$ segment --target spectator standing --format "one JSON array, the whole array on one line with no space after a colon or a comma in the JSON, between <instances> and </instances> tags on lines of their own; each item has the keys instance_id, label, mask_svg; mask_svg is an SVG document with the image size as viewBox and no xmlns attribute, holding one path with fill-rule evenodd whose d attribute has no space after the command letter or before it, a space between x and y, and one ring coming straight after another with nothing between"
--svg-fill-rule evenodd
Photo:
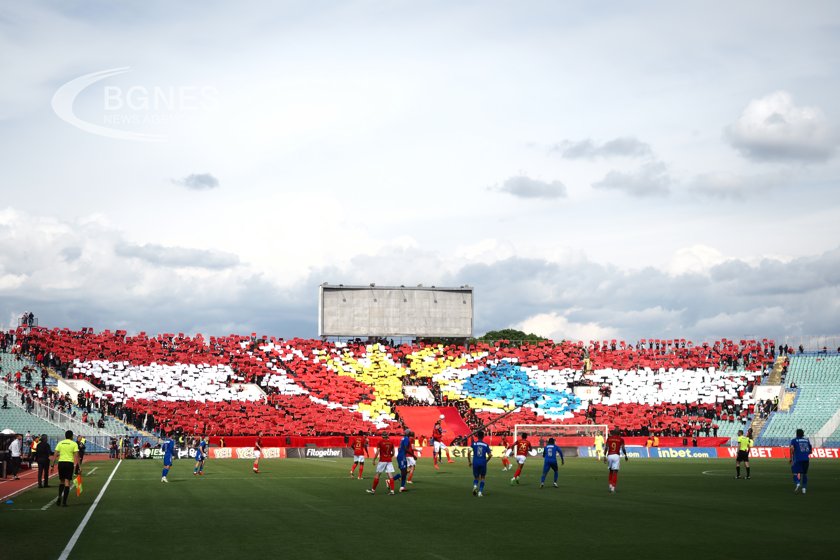
<instances>
[{"instance_id":1,"label":"spectator standing","mask_svg":"<svg viewBox=\"0 0 840 560\"><path fill-rule=\"evenodd\" d=\"M9 446L10 458L10 470L14 480L19 480L18 473L21 463L22 443L22 437L19 433Z\"/></svg>"},{"instance_id":2,"label":"spectator standing","mask_svg":"<svg viewBox=\"0 0 840 560\"><path fill-rule=\"evenodd\" d=\"M35 451L35 457L38 467L38 488L48 488L50 455L53 453L46 434L42 434Z\"/></svg>"}]
</instances>

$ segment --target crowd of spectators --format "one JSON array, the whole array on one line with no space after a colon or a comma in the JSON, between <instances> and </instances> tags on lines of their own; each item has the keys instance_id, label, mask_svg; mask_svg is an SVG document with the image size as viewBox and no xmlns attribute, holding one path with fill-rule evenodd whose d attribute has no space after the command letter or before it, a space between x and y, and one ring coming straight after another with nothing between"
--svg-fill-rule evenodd
<instances>
[{"instance_id":1,"label":"crowd of spectators","mask_svg":"<svg viewBox=\"0 0 840 560\"><path fill-rule=\"evenodd\" d=\"M433 377L416 377L418 351L427 351L447 369L474 370L504 361L551 373L566 370L580 373L569 378L568 387L596 385L605 404L590 403L572 419L610 424L626 420L627 433L656 430L663 434L681 435L714 432L715 421L744 421L756 412L764 414L766 404L749 402L754 380L745 376L735 392L713 402L680 405L670 393L657 397L671 372L711 370L722 372L768 372L777 355L787 356L796 350L769 340L722 340L699 344L683 339L643 339L633 343L617 340L513 343L505 341L448 344L356 339L346 342L235 335L205 338L201 335L167 334L130 336L123 330L108 331L49 329L34 327L3 333L0 342L4 351L17 353L68 378L86 379L99 390L80 394L79 405L90 416L108 414L145 429L227 430L237 422L247 426L272 422L290 426L295 433L324 432L323 411L341 418L341 428L378 422L383 430L398 418L366 417L353 412L357 405L379 398L374 387L326 365L333 357L350 355L363 361L373 343L397 366L414 373L405 382L427 384L436 405L456 405L470 428L491 420L485 411L475 409L467 399L451 395ZM33 371L15 372L15 384L26 388L26 398L45 400L59 407L67 397L44 389L44 378L33 387ZM658 387L643 381L653 401L626 402L627 382L646 372L659 374ZM262 401L243 404L240 383L257 383L267 395ZM194 418L180 425L175 418L186 407L195 407ZM619 371L618 377L599 380L586 372ZM415 404L408 398L390 398L389 405Z\"/></svg>"}]
</instances>

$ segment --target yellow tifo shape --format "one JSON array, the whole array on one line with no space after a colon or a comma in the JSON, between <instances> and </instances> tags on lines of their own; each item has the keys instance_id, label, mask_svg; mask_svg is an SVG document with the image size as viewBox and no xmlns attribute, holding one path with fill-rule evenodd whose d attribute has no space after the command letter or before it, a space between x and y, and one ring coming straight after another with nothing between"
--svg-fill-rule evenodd
<instances>
[{"instance_id":1,"label":"yellow tifo shape","mask_svg":"<svg viewBox=\"0 0 840 560\"><path fill-rule=\"evenodd\" d=\"M358 403L359 412L367 411L373 418L385 414L392 418L396 418L390 406L391 401L403 399L403 386L401 378L407 375L407 371L403 368L394 364L386 354L378 350L372 350L367 353L365 363L355 358L347 352L340 356L332 355L325 357L327 366L339 375L352 377L356 380L374 388L374 399L369 403Z\"/></svg>"},{"instance_id":2,"label":"yellow tifo shape","mask_svg":"<svg viewBox=\"0 0 840 560\"><path fill-rule=\"evenodd\" d=\"M436 347L428 347L413 353L406 356L406 360L409 362L411 371L415 377L431 377L442 372L448 368L454 368L458 369L464 366L468 361L467 356L451 357L446 357L442 356L444 346L440 345Z\"/></svg>"}]
</instances>

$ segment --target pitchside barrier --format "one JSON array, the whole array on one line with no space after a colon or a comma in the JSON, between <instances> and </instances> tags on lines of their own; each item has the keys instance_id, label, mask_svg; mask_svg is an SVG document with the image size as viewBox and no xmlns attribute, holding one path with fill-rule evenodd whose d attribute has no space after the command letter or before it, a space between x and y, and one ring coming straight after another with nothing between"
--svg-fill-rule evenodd
<instances>
[{"instance_id":1,"label":"pitchside barrier","mask_svg":"<svg viewBox=\"0 0 840 560\"><path fill-rule=\"evenodd\" d=\"M736 447L661 447L627 446L627 454L632 459L705 459L716 458L734 459L737 453ZM301 448L263 447L261 457L268 459L336 459L353 457L352 449L345 447L309 447ZM210 459L254 459L254 447L210 447L209 452ZM789 449L784 447L755 447L750 450L750 458L762 458L785 459L789 458ZM564 458L596 458L595 447L562 447ZM811 455L811 459L840 459L840 448L815 448ZM470 448L461 446L450 446L448 449L452 458L463 459L468 457ZM143 452L145 457L155 459L163 458L159 449L150 449ZM503 455L505 448L501 446L491 446L493 457L498 459ZM180 452L178 458L186 459L194 457L194 450L190 449ZM432 458L432 447L423 447L420 457ZM530 454L536 459L541 458L543 449L537 446ZM371 461L375 451L371 446L369 454Z\"/></svg>"},{"instance_id":2,"label":"pitchside barrier","mask_svg":"<svg viewBox=\"0 0 840 560\"><path fill-rule=\"evenodd\" d=\"M712 448L692 447L652 447L626 446L627 453L630 458L686 459L700 459L721 458L734 459L737 454L737 447L716 447ZM750 458L766 458L789 459L789 449L784 447L755 447L750 450ZM811 455L811 459L840 459L840 448L815 448ZM592 458L596 457L594 447L580 447L578 451L579 456Z\"/></svg>"}]
</instances>

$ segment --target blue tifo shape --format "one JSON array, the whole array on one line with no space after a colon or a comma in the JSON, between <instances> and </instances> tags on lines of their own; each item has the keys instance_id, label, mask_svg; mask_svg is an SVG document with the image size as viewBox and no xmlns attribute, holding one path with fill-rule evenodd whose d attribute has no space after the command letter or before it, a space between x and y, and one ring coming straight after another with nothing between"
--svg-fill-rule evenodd
<instances>
[{"instance_id":1,"label":"blue tifo shape","mask_svg":"<svg viewBox=\"0 0 840 560\"><path fill-rule=\"evenodd\" d=\"M565 390L561 391L539 387L534 384L526 372L517 365L503 361L497 364L483 368L464 381L462 389L468 396L508 402L512 400L516 406L520 406L527 402L545 416L562 416L567 412L574 411L581 407L581 400L573 394Z\"/></svg>"},{"instance_id":2,"label":"blue tifo shape","mask_svg":"<svg viewBox=\"0 0 840 560\"><path fill-rule=\"evenodd\" d=\"M5 504L10 505L14 503L12 500L7 500L5 503Z\"/></svg>"}]
</instances>

